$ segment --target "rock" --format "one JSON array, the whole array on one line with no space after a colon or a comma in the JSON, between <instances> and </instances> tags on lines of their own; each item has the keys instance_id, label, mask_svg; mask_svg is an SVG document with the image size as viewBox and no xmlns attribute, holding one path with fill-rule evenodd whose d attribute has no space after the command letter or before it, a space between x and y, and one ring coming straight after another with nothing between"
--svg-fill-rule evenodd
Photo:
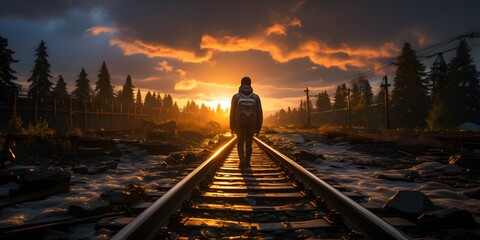
<instances>
[{"instance_id":1,"label":"rock","mask_svg":"<svg viewBox=\"0 0 480 240\"><path fill-rule=\"evenodd\" d=\"M212 121L207 122L206 126L209 128L214 129L219 129L221 128L221 124L215 121L211 120Z\"/></svg>"},{"instance_id":2,"label":"rock","mask_svg":"<svg viewBox=\"0 0 480 240\"><path fill-rule=\"evenodd\" d=\"M325 157L321 154L316 153L304 150L301 150L301 151L294 154L295 158L299 160L301 159L302 160L313 161L320 158L321 159L325 159Z\"/></svg>"},{"instance_id":3,"label":"rock","mask_svg":"<svg viewBox=\"0 0 480 240\"><path fill-rule=\"evenodd\" d=\"M112 207L102 202L96 202L92 203L87 203L84 205L73 205L69 206L68 213L76 217L80 218L98 215L101 215L112 212L114 211Z\"/></svg>"},{"instance_id":4,"label":"rock","mask_svg":"<svg viewBox=\"0 0 480 240\"><path fill-rule=\"evenodd\" d=\"M476 155L470 154L455 154L450 157L448 161L450 165L456 165L465 168L473 170L480 170L480 157Z\"/></svg>"},{"instance_id":5,"label":"rock","mask_svg":"<svg viewBox=\"0 0 480 240\"><path fill-rule=\"evenodd\" d=\"M451 208L443 209L435 211L431 211L423 214L418 218L420 224L424 227L431 229L436 228L436 229L447 228L452 228L456 227L465 228L469 227L476 226L476 223L471 213L465 210L453 207Z\"/></svg>"},{"instance_id":6,"label":"rock","mask_svg":"<svg viewBox=\"0 0 480 240\"><path fill-rule=\"evenodd\" d=\"M71 170L75 173L82 174L94 174L106 172L109 169L116 169L118 164L116 161L105 161L100 164L95 166L78 165L74 165Z\"/></svg>"},{"instance_id":7,"label":"rock","mask_svg":"<svg viewBox=\"0 0 480 240\"><path fill-rule=\"evenodd\" d=\"M301 239L306 239L314 237L315 235L312 230L306 229L298 229L294 232L296 233L298 238Z\"/></svg>"},{"instance_id":8,"label":"rock","mask_svg":"<svg viewBox=\"0 0 480 240\"><path fill-rule=\"evenodd\" d=\"M70 183L71 175L68 171L64 171L63 169L59 168L40 168L35 170L23 173L19 176L19 180L21 187L18 192L26 192L35 191L47 188L55 187L57 189L61 192L68 192L70 187Z\"/></svg>"},{"instance_id":9,"label":"rock","mask_svg":"<svg viewBox=\"0 0 480 240\"><path fill-rule=\"evenodd\" d=\"M90 155L106 154L117 157L122 155L122 152L118 149L116 141L112 140L92 139L85 139L78 142L80 146L76 149L77 153L82 154L92 154Z\"/></svg>"},{"instance_id":10,"label":"rock","mask_svg":"<svg viewBox=\"0 0 480 240\"><path fill-rule=\"evenodd\" d=\"M72 171L75 173L82 174L87 174L89 171L88 167L84 165L75 165L72 167Z\"/></svg>"},{"instance_id":11,"label":"rock","mask_svg":"<svg viewBox=\"0 0 480 240\"><path fill-rule=\"evenodd\" d=\"M169 164L173 164L186 163L194 161L197 159L197 155L193 152L189 151L179 151L177 152L173 152L164 160Z\"/></svg>"},{"instance_id":12,"label":"rock","mask_svg":"<svg viewBox=\"0 0 480 240\"><path fill-rule=\"evenodd\" d=\"M378 173L374 174L374 178L377 179L381 179L397 181L411 181L411 180L407 178L400 173L396 172L398 173L389 172L386 172L382 173Z\"/></svg>"},{"instance_id":13,"label":"rock","mask_svg":"<svg viewBox=\"0 0 480 240\"><path fill-rule=\"evenodd\" d=\"M141 199L143 199L147 197L146 191L143 187L139 186L136 184L132 184L125 186L125 188L121 190L115 189L117 190L111 190L107 192L102 193L101 196L102 197L107 199L110 205L126 205L130 206L134 204L140 200Z\"/></svg>"},{"instance_id":14,"label":"rock","mask_svg":"<svg viewBox=\"0 0 480 240\"><path fill-rule=\"evenodd\" d=\"M434 209L434 205L422 192L416 191L411 191L405 190L403 191L399 191L387 201L383 208L392 211L394 211L411 216L418 216L426 212Z\"/></svg>"},{"instance_id":15,"label":"rock","mask_svg":"<svg viewBox=\"0 0 480 240\"><path fill-rule=\"evenodd\" d=\"M210 228L203 228L205 229L201 229L200 232L201 236L205 238L211 239L212 238L218 238L219 236L218 234L214 229Z\"/></svg>"}]
</instances>

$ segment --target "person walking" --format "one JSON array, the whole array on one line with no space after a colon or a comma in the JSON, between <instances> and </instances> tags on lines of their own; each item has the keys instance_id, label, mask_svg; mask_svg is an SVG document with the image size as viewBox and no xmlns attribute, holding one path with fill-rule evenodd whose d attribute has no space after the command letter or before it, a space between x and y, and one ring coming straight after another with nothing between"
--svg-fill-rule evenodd
<instances>
[{"instance_id":1,"label":"person walking","mask_svg":"<svg viewBox=\"0 0 480 240\"><path fill-rule=\"evenodd\" d=\"M253 89L251 86L251 80L248 76L241 79L241 85L239 88L238 93L234 94L232 98L230 112L230 128L232 132L237 135L237 146L238 154L240 159L239 168L250 167L250 162L252 151L252 144L254 133L258 136L262 126L263 120L263 113L260 98L257 94L253 93Z\"/></svg>"}]
</instances>

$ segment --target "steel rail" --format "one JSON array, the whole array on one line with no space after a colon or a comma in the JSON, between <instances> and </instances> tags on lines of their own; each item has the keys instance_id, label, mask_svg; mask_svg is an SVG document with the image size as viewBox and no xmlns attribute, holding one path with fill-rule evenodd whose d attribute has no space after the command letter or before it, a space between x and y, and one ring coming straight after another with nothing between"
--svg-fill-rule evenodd
<instances>
[{"instance_id":1,"label":"steel rail","mask_svg":"<svg viewBox=\"0 0 480 240\"><path fill-rule=\"evenodd\" d=\"M281 163L305 184L321 197L326 203L341 213L345 220L350 223L369 239L412 239L404 233L400 231L383 220L334 188L286 156L265 143L256 137L253 139L267 154Z\"/></svg>"},{"instance_id":2,"label":"steel rail","mask_svg":"<svg viewBox=\"0 0 480 240\"><path fill-rule=\"evenodd\" d=\"M209 171L215 168L220 159L224 158L233 149L236 138L236 136L220 148L205 161L182 180L149 207L118 232L111 238L112 240L129 239L153 239L160 229L168 224L171 214L181 207L184 201L188 198L195 187L199 184Z\"/></svg>"}]
</instances>

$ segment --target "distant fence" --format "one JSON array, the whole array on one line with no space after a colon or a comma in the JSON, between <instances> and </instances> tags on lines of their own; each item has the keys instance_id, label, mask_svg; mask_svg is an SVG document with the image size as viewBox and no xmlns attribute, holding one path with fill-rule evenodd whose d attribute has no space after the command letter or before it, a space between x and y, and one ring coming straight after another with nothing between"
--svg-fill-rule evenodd
<instances>
[{"instance_id":1,"label":"distant fence","mask_svg":"<svg viewBox=\"0 0 480 240\"><path fill-rule=\"evenodd\" d=\"M385 108L383 103L380 104L372 104L365 107L361 109L350 109L348 108L336 109L325 111L313 111L309 114L311 114L311 124L317 126L327 125L351 127L373 128L386 127Z\"/></svg>"},{"instance_id":2,"label":"distant fence","mask_svg":"<svg viewBox=\"0 0 480 240\"><path fill-rule=\"evenodd\" d=\"M81 103L70 97L63 99L47 98L44 102L39 102L35 99L26 95L20 95L16 92L11 94L2 93L0 96L0 128L7 126L8 122L14 114L20 117L23 122L24 127L42 120L46 121L48 125L58 131L65 131L76 128L86 131L89 130L97 130L111 131L131 129L143 127L145 121L160 123L168 120L160 113L160 109L156 108L146 108L142 106L126 105L114 102L108 109L100 109L95 107L91 102Z\"/></svg>"}]
</instances>

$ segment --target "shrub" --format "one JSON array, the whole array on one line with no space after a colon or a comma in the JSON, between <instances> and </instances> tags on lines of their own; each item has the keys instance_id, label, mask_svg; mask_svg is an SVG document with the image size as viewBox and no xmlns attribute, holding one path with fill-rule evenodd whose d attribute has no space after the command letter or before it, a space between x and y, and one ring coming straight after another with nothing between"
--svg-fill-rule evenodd
<instances>
[{"instance_id":1,"label":"shrub","mask_svg":"<svg viewBox=\"0 0 480 240\"><path fill-rule=\"evenodd\" d=\"M35 124L36 125L29 124L29 126L25 129L24 134L34 136L43 137L50 136L54 135L54 130L48 127L48 122L44 120L42 120Z\"/></svg>"},{"instance_id":2,"label":"shrub","mask_svg":"<svg viewBox=\"0 0 480 240\"><path fill-rule=\"evenodd\" d=\"M20 116L12 115L7 125L4 130L5 130L6 133L10 133L15 135L24 133L23 122Z\"/></svg>"}]
</instances>

